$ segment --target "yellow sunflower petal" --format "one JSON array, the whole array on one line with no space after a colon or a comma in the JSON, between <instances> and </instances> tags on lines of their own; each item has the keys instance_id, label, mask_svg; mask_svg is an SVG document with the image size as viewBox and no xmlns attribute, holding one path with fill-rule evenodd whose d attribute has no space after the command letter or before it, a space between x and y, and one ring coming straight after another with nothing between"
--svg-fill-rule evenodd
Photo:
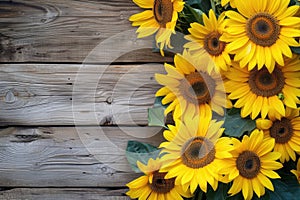
<instances>
[{"instance_id":1,"label":"yellow sunflower petal","mask_svg":"<svg viewBox=\"0 0 300 200\"><path fill-rule=\"evenodd\" d=\"M137 5L142 8L152 8L154 4L154 0L133 0L133 2Z\"/></svg>"},{"instance_id":2,"label":"yellow sunflower petal","mask_svg":"<svg viewBox=\"0 0 300 200\"><path fill-rule=\"evenodd\" d=\"M168 85L174 86L178 86L180 83L177 79L170 77L166 75L160 74L155 74L155 78L156 80L159 84L167 86Z\"/></svg>"},{"instance_id":3,"label":"yellow sunflower petal","mask_svg":"<svg viewBox=\"0 0 300 200\"><path fill-rule=\"evenodd\" d=\"M273 191L274 191L274 188L272 182L264 175L260 173L257 175L257 177L260 183L270 190Z\"/></svg>"},{"instance_id":4,"label":"yellow sunflower petal","mask_svg":"<svg viewBox=\"0 0 300 200\"><path fill-rule=\"evenodd\" d=\"M153 14L154 13L150 10L145 10L147 11L143 11L143 12L132 15L129 19L131 21L143 21L151 18L154 17Z\"/></svg>"}]
</instances>

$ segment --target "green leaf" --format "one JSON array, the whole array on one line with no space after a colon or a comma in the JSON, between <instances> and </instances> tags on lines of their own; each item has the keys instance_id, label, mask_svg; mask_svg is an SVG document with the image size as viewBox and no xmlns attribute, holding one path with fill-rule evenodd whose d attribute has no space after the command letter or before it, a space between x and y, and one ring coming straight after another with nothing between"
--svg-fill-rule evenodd
<instances>
[{"instance_id":1,"label":"green leaf","mask_svg":"<svg viewBox=\"0 0 300 200\"><path fill-rule=\"evenodd\" d=\"M300 184L298 183L299 184L288 185L289 190L293 197L300 197Z\"/></svg>"},{"instance_id":2,"label":"green leaf","mask_svg":"<svg viewBox=\"0 0 300 200\"><path fill-rule=\"evenodd\" d=\"M212 200L224 200L226 199L228 195L227 194L228 188L229 190L229 186L228 184L220 183L219 182L217 190L215 191L210 187L209 187L206 195L207 197L207 199Z\"/></svg>"},{"instance_id":3,"label":"green leaf","mask_svg":"<svg viewBox=\"0 0 300 200\"><path fill-rule=\"evenodd\" d=\"M201 0L185 0L185 3L192 6L192 5L196 5L200 4Z\"/></svg>"},{"instance_id":4,"label":"green leaf","mask_svg":"<svg viewBox=\"0 0 300 200\"><path fill-rule=\"evenodd\" d=\"M295 199L295 200L299 198L300 197L294 197L290 191L288 185L283 182L280 180L273 179L272 181L274 188L274 192L268 190L269 196L270 194L270 199L275 200L291 200Z\"/></svg>"},{"instance_id":5,"label":"green leaf","mask_svg":"<svg viewBox=\"0 0 300 200\"><path fill-rule=\"evenodd\" d=\"M296 197L300 197L300 185L295 175L290 172L288 173L280 173L279 171L279 175L281 176L281 181L285 184L286 184L289 191L292 195L292 196ZM286 167L286 162L284 167L285 169ZM292 168L294 169L297 167L295 166ZM293 163L296 165L294 162ZM291 163L290 165L292 165Z\"/></svg>"},{"instance_id":6,"label":"green leaf","mask_svg":"<svg viewBox=\"0 0 300 200\"><path fill-rule=\"evenodd\" d=\"M228 200L239 200L244 199L242 193L241 192L233 196L229 196L225 199Z\"/></svg>"},{"instance_id":7,"label":"green leaf","mask_svg":"<svg viewBox=\"0 0 300 200\"><path fill-rule=\"evenodd\" d=\"M164 96L162 97L156 97L154 103L153 107L152 108L148 108L148 126L156 126L163 127L167 129L167 127L165 125L165 120L164 111L166 107L167 109L168 104L164 105L162 104L162 100L164 97Z\"/></svg>"},{"instance_id":8,"label":"green leaf","mask_svg":"<svg viewBox=\"0 0 300 200\"><path fill-rule=\"evenodd\" d=\"M203 24L203 18L202 20L203 11L199 9L191 7L192 6L186 5L187 10L191 15L192 22L198 22L202 24Z\"/></svg>"},{"instance_id":9,"label":"green leaf","mask_svg":"<svg viewBox=\"0 0 300 200\"><path fill-rule=\"evenodd\" d=\"M189 33L188 29L190 28L190 24L196 22L203 24L202 16L203 12L201 9L193 7L187 4L186 3L183 10L180 14L179 12L179 17L176 26L176 31L178 31L184 34L185 35L189 34Z\"/></svg>"},{"instance_id":10,"label":"green leaf","mask_svg":"<svg viewBox=\"0 0 300 200\"><path fill-rule=\"evenodd\" d=\"M300 5L299 1L297 0L290 0L289 6L296 5Z\"/></svg>"},{"instance_id":11,"label":"green leaf","mask_svg":"<svg viewBox=\"0 0 300 200\"><path fill-rule=\"evenodd\" d=\"M148 126L157 126L167 128L165 125L164 108L162 107L154 107L152 108L148 108Z\"/></svg>"},{"instance_id":12,"label":"green leaf","mask_svg":"<svg viewBox=\"0 0 300 200\"><path fill-rule=\"evenodd\" d=\"M258 197L257 196L254 192L252 199L253 200L270 200L270 197L268 193L266 191L265 195L261 196L260 198ZM233 196L229 196L225 199L228 200L239 200L244 199L242 193L243 192L239 192L239 193Z\"/></svg>"},{"instance_id":13,"label":"green leaf","mask_svg":"<svg viewBox=\"0 0 300 200\"><path fill-rule=\"evenodd\" d=\"M201 200L206 198L203 198L204 194L203 196L204 192L200 189L199 190L199 186L194 193L194 196L190 198L184 198L187 200Z\"/></svg>"},{"instance_id":14,"label":"green leaf","mask_svg":"<svg viewBox=\"0 0 300 200\"><path fill-rule=\"evenodd\" d=\"M293 53L300 54L300 47L291 47L291 49Z\"/></svg>"},{"instance_id":15,"label":"green leaf","mask_svg":"<svg viewBox=\"0 0 300 200\"><path fill-rule=\"evenodd\" d=\"M197 8L201 10L207 14L210 9L212 8L212 3L214 7L214 3L210 0L187 0L185 1L187 5L189 5L194 8Z\"/></svg>"},{"instance_id":16,"label":"green leaf","mask_svg":"<svg viewBox=\"0 0 300 200\"><path fill-rule=\"evenodd\" d=\"M236 108L232 108L228 110L227 111L228 116L229 115L233 115L238 113L239 114L240 113L240 109Z\"/></svg>"},{"instance_id":17,"label":"green leaf","mask_svg":"<svg viewBox=\"0 0 300 200\"><path fill-rule=\"evenodd\" d=\"M225 118L224 126L225 128L225 134L232 137L240 137L245 134L252 132L256 127L256 124L254 120L249 119L245 118L241 118L240 113L235 111L230 111L226 113ZM233 114L230 113L235 113Z\"/></svg>"},{"instance_id":18,"label":"green leaf","mask_svg":"<svg viewBox=\"0 0 300 200\"><path fill-rule=\"evenodd\" d=\"M154 105L152 106L156 107L160 107L167 108L168 104L164 105L162 103L162 99L166 96L159 96L161 97L156 97L154 101Z\"/></svg>"},{"instance_id":19,"label":"green leaf","mask_svg":"<svg viewBox=\"0 0 300 200\"><path fill-rule=\"evenodd\" d=\"M154 159L157 158L160 152L160 150L156 147L150 144L140 142L136 141L128 141L126 151L126 157L130 165L133 170L134 171L138 173L141 172L139 168L137 166L137 161L139 161L143 163L143 164L147 164L149 159L152 158Z\"/></svg>"}]
</instances>

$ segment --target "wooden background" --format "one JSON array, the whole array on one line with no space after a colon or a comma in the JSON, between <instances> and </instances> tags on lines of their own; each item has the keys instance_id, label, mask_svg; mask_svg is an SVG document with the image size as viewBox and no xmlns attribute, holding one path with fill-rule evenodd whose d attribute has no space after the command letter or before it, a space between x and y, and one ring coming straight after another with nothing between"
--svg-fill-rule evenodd
<instances>
[{"instance_id":1,"label":"wooden background","mask_svg":"<svg viewBox=\"0 0 300 200\"><path fill-rule=\"evenodd\" d=\"M162 63L171 60L152 52L152 39L144 40L137 40L128 18L130 15L142 11L130 0L30 0L24 1L20 0L6 1L0 0L0 199L8 200L17 199L41 199L45 200L60 199L128 199L124 194L127 190L124 185L140 175L131 171L125 157L125 149L128 140L138 140L158 145L162 139L160 129L155 127L147 127L147 109L153 105L155 91L159 88L154 79L154 73L163 72Z\"/></svg>"}]
</instances>

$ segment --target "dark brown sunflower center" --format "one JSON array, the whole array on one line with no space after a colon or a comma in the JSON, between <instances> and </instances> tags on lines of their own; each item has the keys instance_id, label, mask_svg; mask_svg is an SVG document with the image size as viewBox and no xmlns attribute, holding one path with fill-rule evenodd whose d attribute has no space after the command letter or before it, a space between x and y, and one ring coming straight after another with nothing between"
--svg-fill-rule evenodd
<instances>
[{"instance_id":1,"label":"dark brown sunflower center","mask_svg":"<svg viewBox=\"0 0 300 200\"><path fill-rule=\"evenodd\" d=\"M248 19L246 26L246 31L248 36L251 41L258 45L266 47L267 46L271 46L276 42L279 37L280 33L280 26L277 19L271 15L267 13L259 13L255 15Z\"/></svg>"},{"instance_id":2,"label":"dark brown sunflower center","mask_svg":"<svg viewBox=\"0 0 300 200\"><path fill-rule=\"evenodd\" d=\"M156 21L163 27L165 27L166 24L172 20L173 10L173 2L172 4L171 0L154 0L154 4L153 13Z\"/></svg>"},{"instance_id":3,"label":"dark brown sunflower center","mask_svg":"<svg viewBox=\"0 0 300 200\"><path fill-rule=\"evenodd\" d=\"M214 144L210 141L206 139L203 137L196 137L194 138L193 138L187 142L185 144L182 150L182 156L181 156L183 164L191 168L201 168L211 163L215 158L215 151Z\"/></svg>"},{"instance_id":4,"label":"dark brown sunflower center","mask_svg":"<svg viewBox=\"0 0 300 200\"><path fill-rule=\"evenodd\" d=\"M211 98L214 94L216 85L215 81L211 76L206 73L200 73L196 71L192 73L185 76L185 78L180 86L181 93L182 93L185 99L194 104L201 104L210 102Z\"/></svg>"},{"instance_id":5,"label":"dark brown sunflower center","mask_svg":"<svg viewBox=\"0 0 300 200\"><path fill-rule=\"evenodd\" d=\"M269 72L265 67L260 70L255 69L251 70L248 83L252 92L260 96L268 97L272 96L277 95L281 92L283 88L285 83L285 79L283 74L279 67L275 67L275 68L272 73L269 73Z\"/></svg>"},{"instance_id":6,"label":"dark brown sunflower center","mask_svg":"<svg viewBox=\"0 0 300 200\"><path fill-rule=\"evenodd\" d=\"M243 151L238 157L236 161L236 165L238 170L239 170L239 174L245 178L251 179L257 176L259 172L261 167L261 163L259 158L256 153L255 153L251 151Z\"/></svg>"},{"instance_id":7,"label":"dark brown sunflower center","mask_svg":"<svg viewBox=\"0 0 300 200\"><path fill-rule=\"evenodd\" d=\"M167 173L161 173L157 171L156 170L153 174L152 184L150 184L150 187L152 191L159 193L167 193L171 191L175 186L175 178L167 179L164 178L166 174Z\"/></svg>"},{"instance_id":8,"label":"dark brown sunflower center","mask_svg":"<svg viewBox=\"0 0 300 200\"><path fill-rule=\"evenodd\" d=\"M219 40L219 39L221 35L219 32L215 31L216 32L212 32L206 36L204 40L204 49L211 55L216 56L220 55L224 51L226 44L226 43Z\"/></svg>"},{"instance_id":9,"label":"dark brown sunflower center","mask_svg":"<svg viewBox=\"0 0 300 200\"><path fill-rule=\"evenodd\" d=\"M274 138L276 143L284 144L288 142L292 138L293 134L293 128L290 120L286 118L282 118L281 120L277 120L275 121L270 129L270 136Z\"/></svg>"}]
</instances>

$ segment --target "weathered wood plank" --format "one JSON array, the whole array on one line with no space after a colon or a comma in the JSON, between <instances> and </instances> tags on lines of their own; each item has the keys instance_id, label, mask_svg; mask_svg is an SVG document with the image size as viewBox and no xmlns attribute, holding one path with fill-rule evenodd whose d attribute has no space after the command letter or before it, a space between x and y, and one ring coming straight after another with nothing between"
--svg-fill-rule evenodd
<instances>
[{"instance_id":1,"label":"weathered wood plank","mask_svg":"<svg viewBox=\"0 0 300 200\"><path fill-rule=\"evenodd\" d=\"M126 125L147 124L147 109L153 105L155 92L160 87L153 78L155 73L164 73L163 65L159 64L127 65L88 65L46 64L2 64L0 67L0 126L13 125L27 125L31 126L36 125L105 125L113 124Z\"/></svg>"},{"instance_id":2,"label":"weathered wood plank","mask_svg":"<svg viewBox=\"0 0 300 200\"><path fill-rule=\"evenodd\" d=\"M3 187L123 187L128 182L140 175L132 172L125 157L125 151L128 140L135 140L147 142L157 146L162 140L161 128L155 127L96 127L53 127L27 128L9 128L0 130L0 188Z\"/></svg>"},{"instance_id":3,"label":"weathered wood plank","mask_svg":"<svg viewBox=\"0 0 300 200\"><path fill-rule=\"evenodd\" d=\"M96 1L92 0L83 0L79 1L71 0L67 1L55 0L49 0L45 1L35 0L28 1L18 0L10 1L0 0L0 62L83 62L92 50L99 45L105 43L106 47L101 49L95 56L89 56L89 62L105 63L110 62L160 62L169 59L161 57L158 53L152 53L153 42L151 37L145 40L137 40L134 31L128 19L130 15L142 11L130 0L100 0ZM113 56L123 48L122 53L117 60Z\"/></svg>"},{"instance_id":4,"label":"weathered wood plank","mask_svg":"<svg viewBox=\"0 0 300 200\"><path fill-rule=\"evenodd\" d=\"M70 199L75 200L128 200L129 198L124 195L127 190L125 189L113 189L91 188L15 188L8 190L4 191L0 191L0 199L3 200L57 200L55 199L68 200Z\"/></svg>"}]
</instances>

